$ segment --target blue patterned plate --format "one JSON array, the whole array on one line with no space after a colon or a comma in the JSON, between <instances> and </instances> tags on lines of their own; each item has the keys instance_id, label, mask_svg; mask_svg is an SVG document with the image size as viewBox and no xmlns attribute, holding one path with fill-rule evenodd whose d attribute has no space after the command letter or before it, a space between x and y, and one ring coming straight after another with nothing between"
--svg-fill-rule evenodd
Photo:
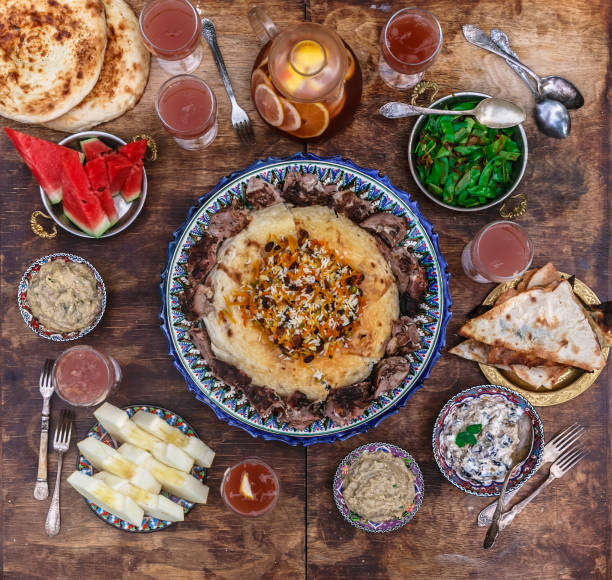
<instances>
[{"instance_id":1,"label":"blue patterned plate","mask_svg":"<svg viewBox=\"0 0 612 580\"><path fill-rule=\"evenodd\" d=\"M410 396L421 387L439 356L445 341L445 331L450 315L451 298L448 289L449 275L446 270L447 264L439 251L437 237L431 225L421 214L416 203L405 193L396 188L375 170L367 170L339 157L321 158L314 155L298 153L287 159L271 158L257 162L246 169L223 178L209 193L199 198L190 210L184 223L175 233L168 250L168 259L160 287L163 302L160 316L163 331L169 341L169 351L175 366L185 378L189 389L198 400L210 406L219 418L247 431L253 436L278 440L294 445L341 440L374 427L405 404ZM345 426L337 425L327 418L315 422L301 431L271 416L263 420L242 394L215 378L190 339L188 332L192 325L182 314L178 297L185 287L187 276L186 267L189 249L204 235L211 216L236 198L243 199L248 179L257 176L273 184L282 182L287 172L292 170L315 174L325 184L335 184L375 203L380 212L387 211L403 217L410 224L404 245L417 255L427 274L428 286L425 298L415 318L424 347L410 355L411 369L404 384L377 398L363 414Z\"/></svg>"},{"instance_id":2,"label":"blue patterned plate","mask_svg":"<svg viewBox=\"0 0 612 580\"><path fill-rule=\"evenodd\" d=\"M394 531L402 527L412 519L422 503L424 492L424 483L422 474L418 465L409 453L397 446L386 443L377 442L364 445L354 450L343 459L336 471L333 483L333 494L336 505L345 520L356 527L365 531L378 533ZM366 453L373 453L382 451L403 459L406 465L415 478L414 488L415 492L415 497L412 503L406 510L401 519L392 519L381 522L372 522L351 511L344 501L343 490L344 479L348 473L351 465L357 458Z\"/></svg>"},{"instance_id":3,"label":"blue patterned plate","mask_svg":"<svg viewBox=\"0 0 612 580\"><path fill-rule=\"evenodd\" d=\"M513 491L523 485L536 471L541 461L544 445L544 436L543 427L537 412L526 399L514 391L501 386L493 385L481 385L464 390L452 397L441 410L436 420L432 439L434 456L439 468L448 481L460 489L471 494L481 496L496 496L500 493L503 481L495 481L489 484L479 484L462 477L446 462L444 451L441 446L440 436L447 418L453 410L467 400L480 398L484 396L503 398L524 410L532 422L534 434L534 440L531 452L527 459L520 467L518 474L510 478L506 491Z\"/></svg>"},{"instance_id":4,"label":"blue patterned plate","mask_svg":"<svg viewBox=\"0 0 612 580\"><path fill-rule=\"evenodd\" d=\"M99 518L116 528L129 532L144 533L163 530L176 523L148 516L144 517L141 526L137 527L130 523L104 510L88 499L84 498L91 509ZM139 410L156 414L172 426L176 427L189 437L199 437L193 429L185 420L171 411L161 407L146 405L133 405L123 408L131 418ZM87 437L94 437L114 448L119 447L113 437L97 422L87 433ZM79 453L76 469L90 476L94 474L95 470L89 461ZM191 511L196 504L162 491L161 493L183 507L185 515ZM205 483L207 472L206 468L195 465L190 473L197 479Z\"/></svg>"}]
</instances>

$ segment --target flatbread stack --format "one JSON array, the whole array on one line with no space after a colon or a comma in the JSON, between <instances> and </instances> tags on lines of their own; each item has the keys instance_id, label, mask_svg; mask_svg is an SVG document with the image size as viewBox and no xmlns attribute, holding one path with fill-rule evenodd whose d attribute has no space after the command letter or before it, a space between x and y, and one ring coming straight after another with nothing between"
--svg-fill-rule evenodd
<instances>
[{"instance_id":1,"label":"flatbread stack","mask_svg":"<svg viewBox=\"0 0 612 580\"><path fill-rule=\"evenodd\" d=\"M122 115L136 104L144 91L148 77L150 56L140 37L137 19L129 5L122 0L1 0L0 5L0 115L24 123L40 123L54 129L69 132L84 130Z\"/></svg>"},{"instance_id":2,"label":"flatbread stack","mask_svg":"<svg viewBox=\"0 0 612 580\"><path fill-rule=\"evenodd\" d=\"M512 372L518 377L535 388L551 389L570 366L592 372L605 367L606 359L602 350L610 341L610 335L598 324L576 296L570 282L562 277L550 262L540 269L528 271L516 287L505 291L490 310L468 321L459 331L467 340L449 351L464 358Z\"/></svg>"}]
</instances>

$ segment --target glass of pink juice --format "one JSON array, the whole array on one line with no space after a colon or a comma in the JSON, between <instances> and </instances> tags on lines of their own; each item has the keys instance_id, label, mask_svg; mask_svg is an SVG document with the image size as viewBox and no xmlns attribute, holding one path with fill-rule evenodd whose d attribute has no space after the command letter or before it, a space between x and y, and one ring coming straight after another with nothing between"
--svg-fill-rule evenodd
<instances>
[{"instance_id":1,"label":"glass of pink juice","mask_svg":"<svg viewBox=\"0 0 612 580\"><path fill-rule=\"evenodd\" d=\"M193 72L200 64L203 53L201 41L201 21L198 13L188 0L148 0L140 14L140 29L145 45L152 54L156 56L162 69L173 75Z\"/></svg>"},{"instance_id":2,"label":"glass of pink juice","mask_svg":"<svg viewBox=\"0 0 612 580\"><path fill-rule=\"evenodd\" d=\"M462 259L462 266L465 273L470 279L480 283L495 282L507 282L522 275L530 266L534 252L533 244L526 232L521 226L514 222L508 221L497 221L489 224L480 230L473 240L469 242L463 250Z\"/></svg>"},{"instance_id":3,"label":"glass of pink juice","mask_svg":"<svg viewBox=\"0 0 612 580\"><path fill-rule=\"evenodd\" d=\"M156 100L156 107L157 113L163 125L181 147L188 150L202 150L209 146L216 136L218 131L216 99L212 91L204 81L192 75L178 75L169 79L160 87Z\"/></svg>"},{"instance_id":4,"label":"glass of pink juice","mask_svg":"<svg viewBox=\"0 0 612 580\"><path fill-rule=\"evenodd\" d=\"M55 390L59 397L70 404L76 406L89 406L96 405L104 401L111 391L115 389L119 383L122 375L120 367L113 358L91 347L83 345L70 348L63 352L55 362L52 373Z\"/></svg>"},{"instance_id":5,"label":"glass of pink juice","mask_svg":"<svg viewBox=\"0 0 612 580\"><path fill-rule=\"evenodd\" d=\"M398 11L390 18L381 33L380 41L381 53L379 61L379 73L384 82L393 88L405 89L413 87L421 80L425 71L434 61L442 45L442 30L439 22L433 14L426 10L420 8L410 7Z\"/></svg>"}]
</instances>

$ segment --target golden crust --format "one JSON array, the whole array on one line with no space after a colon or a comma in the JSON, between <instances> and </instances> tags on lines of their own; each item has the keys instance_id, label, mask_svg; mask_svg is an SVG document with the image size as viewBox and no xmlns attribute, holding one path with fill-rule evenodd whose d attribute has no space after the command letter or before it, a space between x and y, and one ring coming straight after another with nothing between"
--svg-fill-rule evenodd
<instances>
[{"instance_id":1,"label":"golden crust","mask_svg":"<svg viewBox=\"0 0 612 580\"><path fill-rule=\"evenodd\" d=\"M0 115L25 123L42 123L58 117L74 107L86 97L96 84L102 67L107 40L104 8L100 0L3 0L0 4Z\"/></svg>"}]
</instances>

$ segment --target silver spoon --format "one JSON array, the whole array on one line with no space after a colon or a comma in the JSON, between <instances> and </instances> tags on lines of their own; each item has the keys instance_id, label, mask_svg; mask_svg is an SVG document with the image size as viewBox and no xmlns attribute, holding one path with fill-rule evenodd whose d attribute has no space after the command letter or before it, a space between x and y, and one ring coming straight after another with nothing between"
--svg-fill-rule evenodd
<instances>
[{"instance_id":1,"label":"silver spoon","mask_svg":"<svg viewBox=\"0 0 612 580\"><path fill-rule=\"evenodd\" d=\"M571 119L565 105L558 101L550 98L543 98L533 86L524 70L517 66L511 60L506 60L507 64L514 70L527 85L533 94L536 100L536 105L535 116L538 127L543 133L551 137L560 139L565 138L569 135L571 127ZM516 53L510 48L508 36L500 30L496 29L491 29L491 40L504 52L511 56L516 58Z\"/></svg>"},{"instance_id":2,"label":"silver spoon","mask_svg":"<svg viewBox=\"0 0 612 580\"><path fill-rule=\"evenodd\" d=\"M485 549L491 548L494 544L499 532L499 521L501 517L504 505L504 497L511 474L515 468L527 459L532 449L534 436L533 429L533 425L530 418L527 414L523 414L519 423L519 442L516 448L511 455L512 463L506 474L501 490L496 509L490 526L487 532L483 545Z\"/></svg>"},{"instance_id":3,"label":"silver spoon","mask_svg":"<svg viewBox=\"0 0 612 580\"><path fill-rule=\"evenodd\" d=\"M506 128L518 125L525 120L525 112L521 107L507 100L491 97L481 100L474 109L461 111L434 109L416 106L399 102L390 102L380 107L379 113L388 118L399 118L424 114L437 115L474 116L480 124L493 128Z\"/></svg>"},{"instance_id":4,"label":"silver spoon","mask_svg":"<svg viewBox=\"0 0 612 580\"><path fill-rule=\"evenodd\" d=\"M579 90L568 80L562 77L555 75L548 76L541 78L534 72L517 59L505 53L493 42L489 39L485 33L477 27L473 25L463 25L462 29L465 37L468 42L504 58L525 71L535 80L538 92L541 98L549 98L561 102L569 109L576 109L582 107L584 103L584 99Z\"/></svg>"}]
</instances>

